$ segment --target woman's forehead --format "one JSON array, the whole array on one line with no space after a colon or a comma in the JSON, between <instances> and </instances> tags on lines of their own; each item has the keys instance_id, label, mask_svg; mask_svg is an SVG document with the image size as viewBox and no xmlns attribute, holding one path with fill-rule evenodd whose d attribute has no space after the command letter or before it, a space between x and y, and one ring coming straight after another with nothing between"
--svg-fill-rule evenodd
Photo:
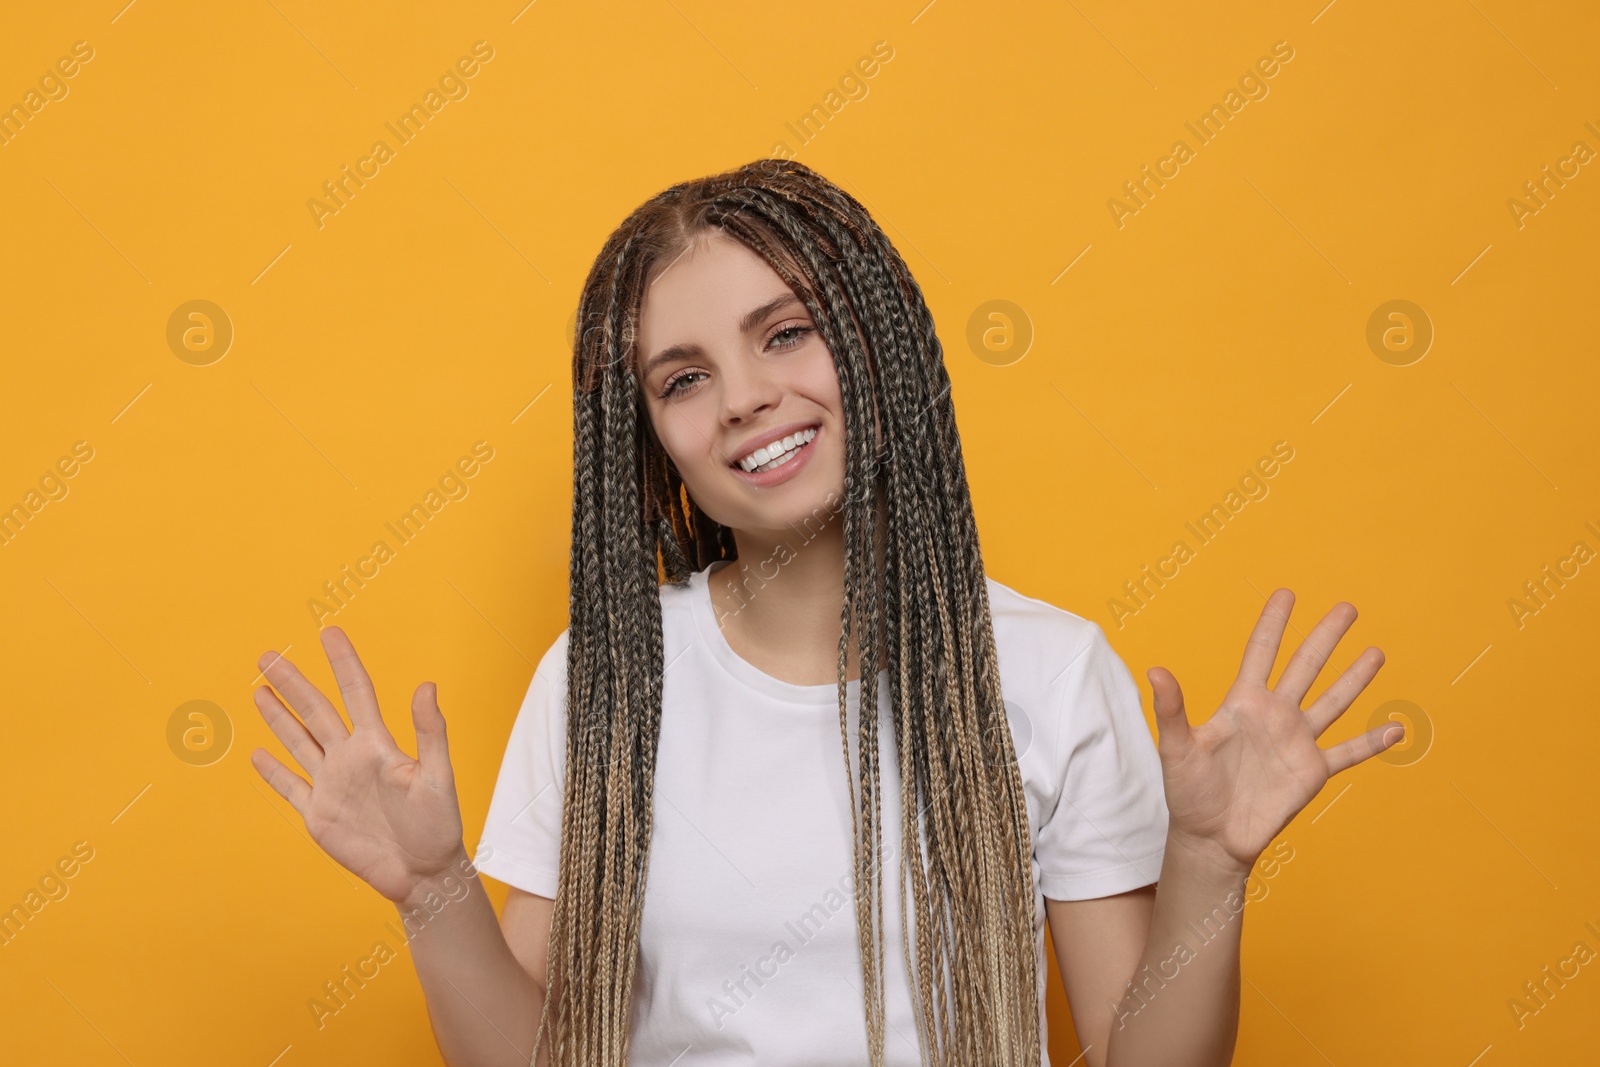
<instances>
[{"instance_id":1,"label":"woman's forehead","mask_svg":"<svg viewBox=\"0 0 1600 1067\"><path fill-rule=\"evenodd\" d=\"M724 241L721 248L681 258L644 288L637 313L637 333L641 346L649 350L698 339L698 335L730 330L743 331L759 324L750 321L751 311L780 302L803 304L793 290L769 264L750 249Z\"/></svg>"}]
</instances>

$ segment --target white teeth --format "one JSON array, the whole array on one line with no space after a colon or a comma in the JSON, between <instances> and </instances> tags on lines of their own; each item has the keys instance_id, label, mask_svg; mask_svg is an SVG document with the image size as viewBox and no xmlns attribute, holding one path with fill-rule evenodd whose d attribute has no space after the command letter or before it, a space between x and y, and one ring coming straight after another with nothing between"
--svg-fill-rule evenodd
<instances>
[{"instance_id":1,"label":"white teeth","mask_svg":"<svg viewBox=\"0 0 1600 1067\"><path fill-rule=\"evenodd\" d=\"M811 428L785 437L753 452L739 461L738 466L747 472L772 469L789 461L801 446L811 441L816 436L817 428Z\"/></svg>"},{"instance_id":2,"label":"white teeth","mask_svg":"<svg viewBox=\"0 0 1600 1067\"><path fill-rule=\"evenodd\" d=\"M783 453L777 458L754 468L755 472L764 472L769 471L786 464L795 456L796 452L792 450Z\"/></svg>"}]
</instances>

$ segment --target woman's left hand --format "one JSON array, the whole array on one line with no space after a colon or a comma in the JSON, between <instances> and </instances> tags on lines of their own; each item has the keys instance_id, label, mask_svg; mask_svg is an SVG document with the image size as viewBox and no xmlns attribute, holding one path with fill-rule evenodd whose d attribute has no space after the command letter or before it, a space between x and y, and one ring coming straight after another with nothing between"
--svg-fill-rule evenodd
<instances>
[{"instance_id":1,"label":"woman's left hand","mask_svg":"<svg viewBox=\"0 0 1600 1067\"><path fill-rule=\"evenodd\" d=\"M1280 588L1270 597L1249 638L1239 673L1218 710L1203 724L1190 725L1178 681L1166 668L1154 667L1146 674L1152 685L1169 818L1169 840L1232 874L1246 875L1266 846L1318 793L1330 777L1389 748L1404 736L1399 723L1386 723L1325 750L1316 741L1365 688L1385 661L1381 650L1369 646L1306 711L1300 707L1314 681L1358 613L1348 602L1336 603L1290 658L1275 688L1267 686L1294 600L1292 591Z\"/></svg>"}]
</instances>

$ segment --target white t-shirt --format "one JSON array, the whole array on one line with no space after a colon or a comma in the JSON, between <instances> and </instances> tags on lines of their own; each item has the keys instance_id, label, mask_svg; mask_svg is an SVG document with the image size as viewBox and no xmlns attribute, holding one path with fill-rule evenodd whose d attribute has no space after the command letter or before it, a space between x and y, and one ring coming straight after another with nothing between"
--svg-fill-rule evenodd
<instances>
[{"instance_id":1,"label":"white t-shirt","mask_svg":"<svg viewBox=\"0 0 1600 1067\"><path fill-rule=\"evenodd\" d=\"M665 672L652 830L631 1021L630 1063L652 1067L762 1063L766 1067L868 1061L855 912L850 797L841 744L836 683L801 686L771 677L734 653L718 625L704 570L683 586L661 585ZM1044 899L1075 900L1112 895L1157 881L1163 857L1168 819L1159 761L1135 682L1097 624L986 578L1002 688L1019 759L1033 840L1041 1038L1044 1034ZM533 894L554 898L557 888L565 755L567 630L541 658L511 732L478 850L481 872ZM886 1061L892 1067L919 1065L913 990L906 975L900 923L900 785L885 671L880 677L880 750ZM858 714L859 680L848 682L849 715ZM850 722L852 775L857 746Z\"/></svg>"}]
</instances>

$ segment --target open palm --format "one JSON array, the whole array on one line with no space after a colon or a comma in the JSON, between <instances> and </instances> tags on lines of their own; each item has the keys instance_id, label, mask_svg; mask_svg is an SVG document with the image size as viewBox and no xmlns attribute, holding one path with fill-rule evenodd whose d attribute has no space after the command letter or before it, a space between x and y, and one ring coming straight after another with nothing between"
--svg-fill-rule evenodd
<instances>
[{"instance_id":1,"label":"open palm","mask_svg":"<svg viewBox=\"0 0 1600 1067\"><path fill-rule=\"evenodd\" d=\"M1201 725L1189 724L1179 683L1164 667L1149 671L1159 732L1158 742L1170 819L1169 835L1246 872L1274 837L1316 796L1330 777L1387 749L1403 737L1403 727L1390 722L1324 750L1316 741L1348 708L1385 662L1381 650L1369 646L1307 710L1300 706L1335 646L1356 618L1356 608L1343 601L1329 611L1291 657L1274 689L1267 686L1294 600L1291 590L1279 589L1270 597L1249 638L1239 673L1216 712Z\"/></svg>"},{"instance_id":2,"label":"open palm","mask_svg":"<svg viewBox=\"0 0 1600 1067\"><path fill-rule=\"evenodd\" d=\"M295 710L292 715L269 686L257 687L254 700L270 728L312 780L309 784L262 748L251 752L252 766L300 814L312 839L330 856L391 901L402 902L417 886L447 870L462 848L462 825L442 715L437 706L435 685L424 682L414 693L412 708L418 743L417 760L401 751L383 722L373 685L347 636L338 627L327 627L320 636L354 728L348 728L336 707L290 662L272 652L262 656L259 665L270 682Z\"/></svg>"}]
</instances>

